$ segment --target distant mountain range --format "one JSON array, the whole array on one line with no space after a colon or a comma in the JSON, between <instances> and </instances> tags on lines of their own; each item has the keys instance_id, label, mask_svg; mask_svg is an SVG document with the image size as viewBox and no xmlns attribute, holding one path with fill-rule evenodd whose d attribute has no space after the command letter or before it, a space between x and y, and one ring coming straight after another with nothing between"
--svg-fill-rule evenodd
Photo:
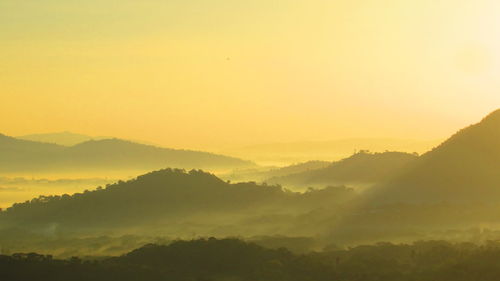
<instances>
[{"instance_id":1,"label":"distant mountain range","mask_svg":"<svg viewBox=\"0 0 500 281\"><path fill-rule=\"evenodd\" d=\"M121 182L91 191L71 195L41 197L14 206L0 213L0 227L15 227L32 228L47 232L80 230L87 231L110 228L131 231L155 230L172 235L196 235L202 234L234 235L265 235L270 234L323 235L335 243L349 243L428 238L429 233L444 233L458 229L462 230L485 225L497 225L500 218L500 110L492 113L477 124L465 128L434 149L421 156L397 152L371 153L363 151L343 160L327 165L323 162L311 162L273 171L277 180L288 180L301 185L364 182L376 183L369 189L359 194L348 188L337 186L319 190L314 189L301 193L288 191L278 186L252 183L231 184L211 174L196 170L189 172L171 169L156 171L126 182ZM191 159L182 151L164 152L159 148L141 145L136 151L137 144L119 140L90 141L71 147L25 141L2 136L0 140L2 167L9 167L9 162L22 160L40 168L51 162L30 162L32 155L37 155L36 159L51 160L71 166L78 160L79 165L104 167L121 163L129 163L130 159L144 159L151 161L160 155L183 155L182 160ZM198 152L188 152L196 161L200 161ZM69 156L64 163L56 156L60 154ZM245 161L228 158L232 161L246 165ZM216 156L205 154L208 160Z\"/></svg>"},{"instance_id":2,"label":"distant mountain range","mask_svg":"<svg viewBox=\"0 0 500 281\"><path fill-rule=\"evenodd\" d=\"M229 169L248 167L253 167L253 163L236 158L204 152L163 148L117 139L90 140L71 146L64 146L55 144L23 140L0 134L0 172L31 173L58 173L75 172L82 173L92 171L103 173L122 170L137 170L144 171L170 167L180 168Z\"/></svg>"},{"instance_id":3,"label":"distant mountain range","mask_svg":"<svg viewBox=\"0 0 500 281\"><path fill-rule=\"evenodd\" d=\"M348 157L357 151L366 150L374 152L397 151L412 153L416 152L420 154L424 153L439 145L442 139L430 140L418 140L406 139L384 138L350 138L326 141L312 141L262 144L225 150L221 150L225 153L252 160L263 165L275 165L279 166L288 165L292 163L305 162L313 160L330 161L337 161Z\"/></svg>"},{"instance_id":4,"label":"distant mountain range","mask_svg":"<svg viewBox=\"0 0 500 281\"><path fill-rule=\"evenodd\" d=\"M96 140L113 139L113 137L107 136L90 136L82 134L75 133L67 131L62 132L50 133L34 134L26 135L15 137L19 139L25 140L48 143L57 144L65 146L73 146L87 141ZM141 144L152 145L157 146L156 144L149 142L129 139L129 141L134 142Z\"/></svg>"},{"instance_id":5,"label":"distant mountain range","mask_svg":"<svg viewBox=\"0 0 500 281\"><path fill-rule=\"evenodd\" d=\"M19 136L15 138L26 140L47 143L57 144L65 146L73 146L77 144L93 140L109 139L112 137L93 137L86 135L69 132L65 131L65 132L52 133L38 134L34 134Z\"/></svg>"},{"instance_id":6,"label":"distant mountain range","mask_svg":"<svg viewBox=\"0 0 500 281\"><path fill-rule=\"evenodd\" d=\"M282 174L272 176L264 181L273 184L278 184L294 186L317 186L362 183L375 185L370 194L380 194L380 198L404 202L428 202L485 200L494 199L500 201L500 109L485 117L482 121L461 130L440 145L419 157L415 154L396 152L373 153L366 151L361 151L349 157L322 167L327 162L316 162L319 167L313 167L306 163L276 170ZM300 170L302 166L312 168Z\"/></svg>"}]
</instances>

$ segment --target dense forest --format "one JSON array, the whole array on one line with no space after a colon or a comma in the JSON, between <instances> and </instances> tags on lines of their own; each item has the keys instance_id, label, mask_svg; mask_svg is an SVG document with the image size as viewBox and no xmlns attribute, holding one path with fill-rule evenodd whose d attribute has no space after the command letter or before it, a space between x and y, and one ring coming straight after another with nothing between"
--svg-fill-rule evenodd
<instances>
[{"instance_id":1,"label":"dense forest","mask_svg":"<svg viewBox=\"0 0 500 281\"><path fill-rule=\"evenodd\" d=\"M472 280L495 281L500 278L500 243L491 241L482 245L467 243L454 244L444 241L423 241L405 244L379 243L375 245L366 245L343 249L335 249L298 255L284 249L270 249L236 239L220 239L210 238L187 241L176 241L166 245L149 244L121 256L99 260L86 260L75 257L64 260L55 259L50 256L33 253L6 255L0 256L0 279L12 281L36 280L43 281L89 280L100 281L158 281L224 280L315 281L330 280L359 281L436 281L468 281Z\"/></svg>"}]
</instances>

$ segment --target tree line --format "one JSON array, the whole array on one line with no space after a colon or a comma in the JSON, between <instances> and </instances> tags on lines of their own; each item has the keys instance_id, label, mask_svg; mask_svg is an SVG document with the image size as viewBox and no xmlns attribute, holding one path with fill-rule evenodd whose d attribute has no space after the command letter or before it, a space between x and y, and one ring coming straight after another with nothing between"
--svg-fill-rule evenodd
<instances>
[{"instance_id":1,"label":"tree line","mask_svg":"<svg viewBox=\"0 0 500 281\"><path fill-rule=\"evenodd\" d=\"M63 260L55 259L48 255L40 255L35 253L6 255L0 256L0 280L18 281L25 280L53 281L64 280L126 281L131 280L151 281L168 280L185 281L234 280L313 281L331 280L354 281L402 281L419 280L424 281L439 280L443 281L500 280L500 243L492 241L480 245L469 243L452 243L444 241L422 241L411 244L401 244L383 243L304 254L294 254L286 249L270 249L237 239L220 239L210 238L187 241L175 241L168 245L159 245L149 244L122 256L98 260L85 260L75 257Z\"/></svg>"}]
</instances>

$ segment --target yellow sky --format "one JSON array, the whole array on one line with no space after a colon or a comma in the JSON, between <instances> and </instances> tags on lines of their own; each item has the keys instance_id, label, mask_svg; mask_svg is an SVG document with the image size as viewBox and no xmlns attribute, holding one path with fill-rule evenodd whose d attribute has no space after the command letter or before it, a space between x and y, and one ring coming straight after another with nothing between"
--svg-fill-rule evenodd
<instances>
[{"instance_id":1,"label":"yellow sky","mask_svg":"<svg viewBox=\"0 0 500 281\"><path fill-rule=\"evenodd\" d=\"M124 138L146 140L171 146L201 148L230 143L247 144L282 141L323 140L347 137L392 137L430 139L444 137L462 127L476 121L500 105L500 2L492 0L253 0L114 0L1 0L0 5L0 132L13 135L69 130L92 135L111 135Z\"/></svg>"}]
</instances>

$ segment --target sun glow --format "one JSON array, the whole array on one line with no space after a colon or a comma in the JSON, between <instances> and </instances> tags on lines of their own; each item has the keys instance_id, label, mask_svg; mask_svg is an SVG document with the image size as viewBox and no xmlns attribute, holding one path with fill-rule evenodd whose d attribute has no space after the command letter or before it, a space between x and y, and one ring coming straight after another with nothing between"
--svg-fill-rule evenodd
<instances>
[{"instance_id":1,"label":"sun glow","mask_svg":"<svg viewBox=\"0 0 500 281\"><path fill-rule=\"evenodd\" d=\"M442 138L500 105L499 85L500 63L500 26L497 15L500 5L495 1L466 1L322 0L306 1L290 0L275 2L260 0L248 2L223 0L169 1L116 1L19 1L7 0L0 3L0 23L2 27L0 53L0 124L5 134L18 135L40 132L73 130L92 135L110 135L126 138L139 138L170 146L202 148L223 146L229 143L242 145L277 141L334 139L341 137L400 137L422 139Z\"/></svg>"}]
</instances>

